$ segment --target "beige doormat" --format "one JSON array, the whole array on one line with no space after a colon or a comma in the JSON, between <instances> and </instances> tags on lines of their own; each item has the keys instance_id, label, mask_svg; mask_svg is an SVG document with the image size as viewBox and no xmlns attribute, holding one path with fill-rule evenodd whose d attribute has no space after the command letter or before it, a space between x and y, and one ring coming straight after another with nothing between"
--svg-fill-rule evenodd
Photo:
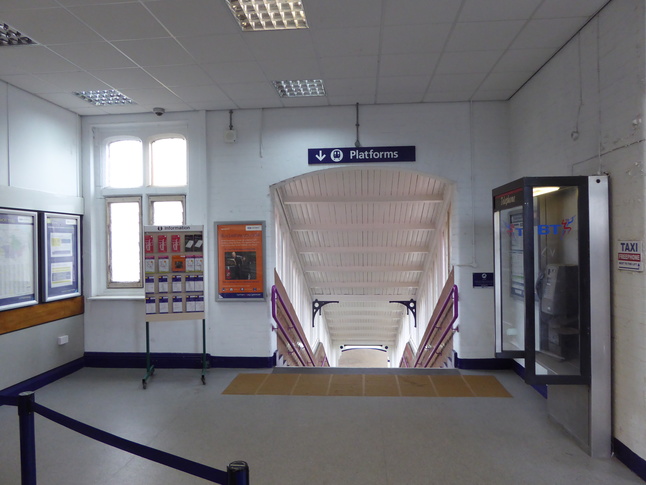
<instances>
[{"instance_id":1,"label":"beige doormat","mask_svg":"<svg viewBox=\"0 0 646 485\"><path fill-rule=\"evenodd\" d=\"M265 374L243 373L238 375L222 393L229 395L282 395L305 396L382 396L405 397L512 397L494 376L484 375L383 375L361 374Z\"/></svg>"}]
</instances>

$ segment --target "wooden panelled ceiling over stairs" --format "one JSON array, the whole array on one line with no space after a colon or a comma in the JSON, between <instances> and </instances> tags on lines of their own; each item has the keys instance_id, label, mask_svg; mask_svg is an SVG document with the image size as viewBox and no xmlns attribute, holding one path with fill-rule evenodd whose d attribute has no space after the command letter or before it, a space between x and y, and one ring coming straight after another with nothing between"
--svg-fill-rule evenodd
<instances>
[{"instance_id":1,"label":"wooden panelled ceiling over stairs","mask_svg":"<svg viewBox=\"0 0 646 485\"><path fill-rule=\"evenodd\" d=\"M449 202L449 186L444 182L419 173L379 168L343 168L322 171L292 179L276 186L275 190L286 217L293 241L313 299L340 302L323 306L323 310L333 343L344 345L393 345L407 309L404 305L390 302L417 299L420 279L427 269L433 243L446 219Z\"/></svg>"}]
</instances>

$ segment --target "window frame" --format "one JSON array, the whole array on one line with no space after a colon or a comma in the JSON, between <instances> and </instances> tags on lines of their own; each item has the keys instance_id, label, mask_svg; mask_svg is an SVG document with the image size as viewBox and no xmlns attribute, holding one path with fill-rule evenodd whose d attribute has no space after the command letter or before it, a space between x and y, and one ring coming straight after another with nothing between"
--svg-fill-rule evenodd
<instances>
[{"instance_id":1,"label":"window frame","mask_svg":"<svg viewBox=\"0 0 646 485\"><path fill-rule=\"evenodd\" d=\"M105 197L105 215L106 221L105 225L106 247L105 258L106 256L106 284L107 288L143 288L143 273L141 263L143 256L143 249L142 241L143 237L142 226L143 219L142 202L142 196L118 196L114 197ZM110 204L131 203L136 201L139 206L139 247L140 257L139 280L131 282L118 282L112 281L112 269L113 265L110 257L111 253L111 229Z\"/></svg>"},{"instance_id":2,"label":"window frame","mask_svg":"<svg viewBox=\"0 0 646 485\"><path fill-rule=\"evenodd\" d=\"M92 217L90 235L91 259L92 271L88 281L91 287L88 293L94 297L137 299L142 297L141 290L143 286L143 268L141 272L141 285L111 282L108 219L106 199L114 200L119 198L140 197L140 213L141 217L140 230L140 245L143 253L143 228L146 221L151 220L151 204L150 200L177 200L182 202L184 225L189 218L189 185L192 177L199 177L200 170L198 165L197 172L192 174L191 158L200 154L200 150L190 149L190 132L188 120L163 123L131 123L116 125L91 125L93 143L93 169L90 173L90 189L93 194L92 201ZM143 176L144 186L132 188L121 188L107 187L107 148L109 143L120 140L134 140L142 140ZM183 138L186 143L186 186L151 186L151 143L164 138Z\"/></svg>"}]
</instances>

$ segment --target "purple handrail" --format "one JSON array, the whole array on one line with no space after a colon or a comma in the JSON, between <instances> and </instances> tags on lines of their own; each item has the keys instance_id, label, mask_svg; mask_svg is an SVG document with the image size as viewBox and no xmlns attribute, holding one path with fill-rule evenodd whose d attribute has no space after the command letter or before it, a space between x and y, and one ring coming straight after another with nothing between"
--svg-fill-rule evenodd
<instances>
[{"instance_id":1,"label":"purple handrail","mask_svg":"<svg viewBox=\"0 0 646 485\"><path fill-rule=\"evenodd\" d=\"M296 332L298 337L303 345L304 348L310 361L311 366L316 367L315 363L304 338L299 331L282 298L275 285L272 285L272 316L282 333L287 339L292 348L295 352L299 360L303 366L308 366L302 359L298 350L277 317L276 310L276 297L277 297L284 309L292 325L292 327Z\"/></svg>"},{"instance_id":2,"label":"purple handrail","mask_svg":"<svg viewBox=\"0 0 646 485\"><path fill-rule=\"evenodd\" d=\"M420 347L421 349L425 349L430 340L443 317L445 311L452 297L453 299L453 318L441 336L437 345L433 348L430 356L423 367L426 367L435 353L437 348L440 346L458 317L458 289L457 285L454 285L444 301L441 309L432 325L431 330L428 334L426 339ZM413 367L417 367L421 358L425 351L422 350L417 357Z\"/></svg>"}]
</instances>

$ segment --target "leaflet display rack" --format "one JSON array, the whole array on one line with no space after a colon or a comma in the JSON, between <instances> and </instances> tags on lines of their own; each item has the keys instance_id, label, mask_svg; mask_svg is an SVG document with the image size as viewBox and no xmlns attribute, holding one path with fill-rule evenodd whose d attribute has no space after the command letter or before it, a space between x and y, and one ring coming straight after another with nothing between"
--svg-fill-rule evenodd
<instances>
[{"instance_id":1,"label":"leaflet display rack","mask_svg":"<svg viewBox=\"0 0 646 485\"><path fill-rule=\"evenodd\" d=\"M202 320L202 383L205 384L205 375L207 367L206 350L206 336L204 286L204 249L203 226L144 226L144 278L146 325L146 374L142 381L143 388L146 388L148 380L154 373L155 369L151 362L150 345L150 322L173 321Z\"/></svg>"}]
</instances>

